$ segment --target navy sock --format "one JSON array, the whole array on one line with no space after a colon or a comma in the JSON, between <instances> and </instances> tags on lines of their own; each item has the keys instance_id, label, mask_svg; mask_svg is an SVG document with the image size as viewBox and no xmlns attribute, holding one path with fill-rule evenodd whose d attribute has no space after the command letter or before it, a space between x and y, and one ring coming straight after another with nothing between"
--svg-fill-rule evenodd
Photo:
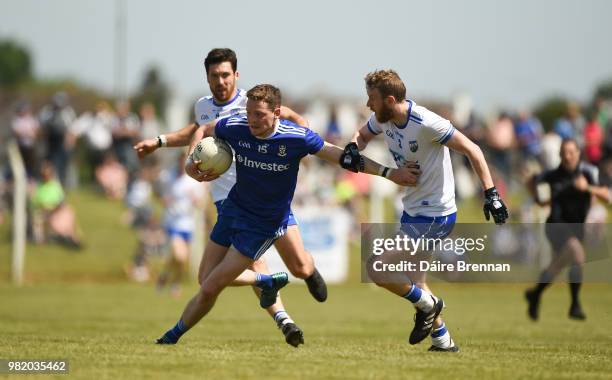
<instances>
[{"instance_id":1,"label":"navy sock","mask_svg":"<svg viewBox=\"0 0 612 380\"><path fill-rule=\"evenodd\" d=\"M444 323L439 327L432 331L431 335L432 341L432 345L441 348L450 348L454 346L454 343L450 336L450 334Z\"/></svg>"},{"instance_id":2,"label":"navy sock","mask_svg":"<svg viewBox=\"0 0 612 380\"><path fill-rule=\"evenodd\" d=\"M171 329L166 332L162 338L165 342L170 343L177 343L181 336L189 329L184 323L181 318L179 320L175 326Z\"/></svg>"},{"instance_id":3,"label":"navy sock","mask_svg":"<svg viewBox=\"0 0 612 380\"><path fill-rule=\"evenodd\" d=\"M271 275L256 273L256 280L255 285L260 288L269 288L273 287L273 279Z\"/></svg>"},{"instance_id":4,"label":"navy sock","mask_svg":"<svg viewBox=\"0 0 612 380\"><path fill-rule=\"evenodd\" d=\"M446 328L445 324L441 324L443 325L432 331L431 336L433 338L437 338L443 336L448 331Z\"/></svg>"},{"instance_id":5,"label":"navy sock","mask_svg":"<svg viewBox=\"0 0 612 380\"><path fill-rule=\"evenodd\" d=\"M415 285L412 285L411 290L406 294L402 297L407 299L411 302L414 303L420 300L422 293L421 289Z\"/></svg>"}]
</instances>

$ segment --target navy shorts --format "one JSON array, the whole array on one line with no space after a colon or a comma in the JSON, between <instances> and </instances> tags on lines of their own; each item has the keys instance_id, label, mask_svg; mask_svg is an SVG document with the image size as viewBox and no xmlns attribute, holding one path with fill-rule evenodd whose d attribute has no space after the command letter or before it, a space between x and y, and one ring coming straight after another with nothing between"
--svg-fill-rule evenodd
<instances>
[{"instance_id":1,"label":"navy shorts","mask_svg":"<svg viewBox=\"0 0 612 380\"><path fill-rule=\"evenodd\" d=\"M287 224L288 226L297 225L298 225L298 222L293 213L292 210L290 210L289 217ZM218 214L219 216L221 207L224 201L225 200L220 200L214 203L216 207L217 211L217 216Z\"/></svg>"},{"instance_id":2,"label":"navy shorts","mask_svg":"<svg viewBox=\"0 0 612 380\"><path fill-rule=\"evenodd\" d=\"M415 239L421 238L430 239L444 239L451 233L456 221L456 212L445 216L432 217L424 216L411 216L404 212L401 218L401 231L407 234L410 238Z\"/></svg>"},{"instance_id":3,"label":"navy shorts","mask_svg":"<svg viewBox=\"0 0 612 380\"><path fill-rule=\"evenodd\" d=\"M227 247L233 246L243 255L253 260L259 259L278 238L284 235L287 229L287 225L281 225L276 230L268 229L264 230L260 228L263 223L258 223L244 215L231 201L225 200L223 206L222 212L218 215L218 219L210 235L211 240L220 245Z\"/></svg>"},{"instance_id":4,"label":"navy shorts","mask_svg":"<svg viewBox=\"0 0 612 380\"><path fill-rule=\"evenodd\" d=\"M172 228L167 228L166 230L167 236L171 239L174 237L178 237L182 238L185 242L190 242L192 238L192 232L186 231L177 230Z\"/></svg>"}]
</instances>

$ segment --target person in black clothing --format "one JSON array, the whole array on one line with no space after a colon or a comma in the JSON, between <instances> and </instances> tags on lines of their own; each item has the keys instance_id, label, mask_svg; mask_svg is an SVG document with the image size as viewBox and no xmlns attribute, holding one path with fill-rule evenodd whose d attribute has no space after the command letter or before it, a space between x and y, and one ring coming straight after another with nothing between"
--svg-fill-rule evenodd
<instances>
[{"instance_id":1,"label":"person in black clothing","mask_svg":"<svg viewBox=\"0 0 612 380\"><path fill-rule=\"evenodd\" d=\"M605 186L599 186L597 168L580 160L580 150L576 141L572 139L563 140L560 150L561 162L558 168L548 171L536 176L532 179L530 188L537 203L541 205L550 204L551 208L550 214L546 222L545 232L553 251L553 259L547 268L541 273L538 284L533 288L527 290L525 294L528 304L528 315L533 320L537 320L541 296L544 290L565 266L569 265L569 283L572 301L568 316L573 319L582 320L586 318L579 301L579 292L582 281L582 266L585 261L585 253L582 243L584 235L584 224L593 196L605 202L610 202L611 197L609 188ZM544 202L537 196L535 188L538 183L549 183L551 192L550 202Z\"/></svg>"},{"instance_id":2,"label":"person in black clothing","mask_svg":"<svg viewBox=\"0 0 612 380\"><path fill-rule=\"evenodd\" d=\"M62 186L66 186L67 172L70 159L70 149L68 138L70 129L76 118L75 112L69 103L69 99L67 94L63 92L58 92L52 96L51 103L43 108L40 115L40 122L47 147L47 152L46 159L52 163L56 171Z\"/></svg>"}]
</instances>

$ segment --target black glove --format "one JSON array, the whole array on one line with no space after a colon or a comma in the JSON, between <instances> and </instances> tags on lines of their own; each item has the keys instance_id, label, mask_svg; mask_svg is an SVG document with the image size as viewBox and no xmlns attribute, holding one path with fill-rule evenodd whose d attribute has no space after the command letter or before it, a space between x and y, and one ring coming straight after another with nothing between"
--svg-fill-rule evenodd
<instances>
[{"instance_id":1,"label":"black glove","mask_svg":"<svg viewBox=\"0 0 612 380\"><path fill-rule=\"evenodd\" d=\"M339 162L342 168L349 170L356 173L360 171L364 171L364 163L363 158L360 154L356 142L352 142L347 144L342 155L341 154Z\"/></svg>"},{"instance_id":2,"label":"black glove","mask_svg":"<svg viewBox=\"0 0 612 380\"><path fill-rule=\"evenodd\" d=\"M499 225L504 224L508 216L508 212L507 208L500 197L495 187L493 187L484 191L485 198L483 210L487 222L490 218L490 214L492 215L494 220L495 224Z\"/></svg>"}]
</instances>

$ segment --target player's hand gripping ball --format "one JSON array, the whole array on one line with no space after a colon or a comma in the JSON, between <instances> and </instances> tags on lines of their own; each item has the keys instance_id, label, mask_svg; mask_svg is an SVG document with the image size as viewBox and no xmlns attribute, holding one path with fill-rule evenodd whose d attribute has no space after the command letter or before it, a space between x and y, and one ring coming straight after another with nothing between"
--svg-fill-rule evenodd
<instances>
[{"instance_id":1,"label":"player's hand gripping ball","mask_svg":"<svg viewBox=\"0 0 612 380\"><path fill-rule=\"evenodd\" d=\"M232 150L227 143L220 139L212 137L207 137L198 142L192 157L193 161L201 161L197 168L202 171L212 170L213 174L220 175L227 171L232 164L233 156Z\"/></svg>"}]
</instances>

